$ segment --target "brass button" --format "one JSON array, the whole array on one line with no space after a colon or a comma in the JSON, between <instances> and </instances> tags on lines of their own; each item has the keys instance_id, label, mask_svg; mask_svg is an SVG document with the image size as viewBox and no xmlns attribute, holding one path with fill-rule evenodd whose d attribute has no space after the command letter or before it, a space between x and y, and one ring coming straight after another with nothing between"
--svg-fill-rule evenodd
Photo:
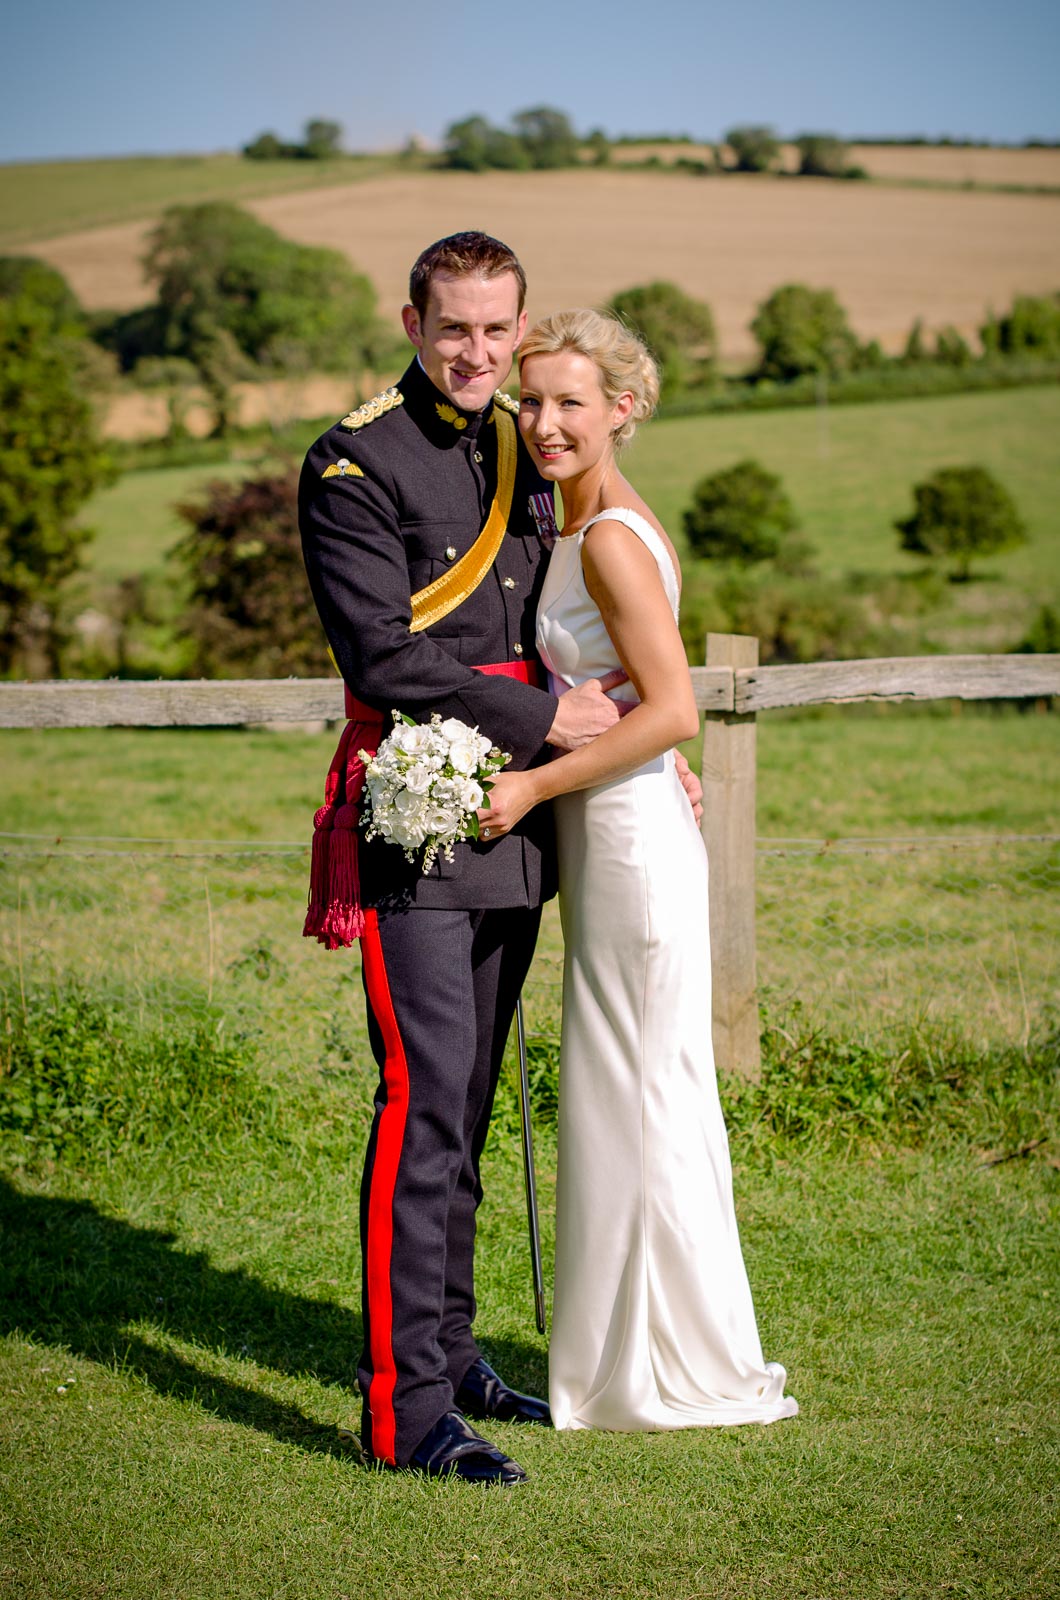
<instances>
[{"instance_id":1,"label":"brass button","mask_svg":"<svg viewBox=\"0 0 1060 1600\"><path fill-rule=\"evenodd\" d=\"M505 577L503 580L503 585L506 589L513 590L516 586L515 580L511 577Z\"/></svg>"},{"instance_id":2,"label":"brass button","mask_svg":"<svg viewBox=\"0 0 1060 1600\"><path fill-rule=\"evenodd\" d=\"M516 643L513 647L514 653L517 655L523 655L523 647L520 643Z\"/></svg>"},{"instance_id":3,"label":"brass button","mask_svg":"<svg viewBox=\"0 0 1060 1600\"><path fill-rule=\"evenodd\" d=\"M473 458L476 464L482 464L484 458L482 452L475 450Z\"/></svg>"},{"instance_id":4,"label":"brass button","mask_svg":"<svg viewBox=\"0 0 1060 1600\"><path fill-rule=\"evenodd\" d=\"M445 549L445 556L447 560L452 561L456 558L457 552L455 548L451 545Z\"/></svg>"}]
</instances>

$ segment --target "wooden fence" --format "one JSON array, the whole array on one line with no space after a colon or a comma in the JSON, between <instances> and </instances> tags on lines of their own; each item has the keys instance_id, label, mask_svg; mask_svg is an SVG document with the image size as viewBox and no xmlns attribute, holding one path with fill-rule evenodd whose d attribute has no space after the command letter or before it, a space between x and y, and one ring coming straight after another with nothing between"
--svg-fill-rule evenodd
<instances>
[{"instance_id":1,"label":"wooden fence","mask_svg":"<svg viewBox=\"0 0 1060 1600\"><path fill-rule=\"evenodd\" d=\"M759 1023L756 990L755 894L756 717L759 712L780 708L879 700L889 701L1043 699L1060 695L1060 655L904 657L759 667L757 639L736 635L708 634L706 666L692 669L697 705L705 716L702 765L704 824L711 883L712 982L713 1037L718 1065L753 1076L759 1071ZM343 688L335 677L321 679L133 682L112 680L0 684L0 728L214 726L342 720Z\"/></svg>"}]
</instances>

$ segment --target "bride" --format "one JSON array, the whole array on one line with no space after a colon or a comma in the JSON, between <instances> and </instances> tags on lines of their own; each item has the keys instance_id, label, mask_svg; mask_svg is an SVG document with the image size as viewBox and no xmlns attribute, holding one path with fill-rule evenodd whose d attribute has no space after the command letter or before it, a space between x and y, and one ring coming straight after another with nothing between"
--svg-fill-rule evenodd
<instances>
[{"instance_id":1,"label":"bride","mask_svg":"<svg viewBox=\"0 0 1060 1600\"><path fill-rule=\"evenodd\" d=\"M763 1359L734 1213L729 1155L712 1060L706 853L676 771L672 746L696 734L699 719L677 623L680 573L674 548L659 523L617 468L616 453L655 406L659 378L647 350L623 325L594 311L576 310L549 317L532 329L522 345L520 431L538 469L561 490L565 525L551 557L538 612L538 646L557 693L622 666L630 679L613 693L636 704L596 741L527 772L499 774L481 817L496 838L536 804L555 800L565 952L562 1031L554 1323L550 1351L550 1403L556 1428L657 1429L773 1421L797 1413L783 1367Z\"/></svg>"}]
</instances>

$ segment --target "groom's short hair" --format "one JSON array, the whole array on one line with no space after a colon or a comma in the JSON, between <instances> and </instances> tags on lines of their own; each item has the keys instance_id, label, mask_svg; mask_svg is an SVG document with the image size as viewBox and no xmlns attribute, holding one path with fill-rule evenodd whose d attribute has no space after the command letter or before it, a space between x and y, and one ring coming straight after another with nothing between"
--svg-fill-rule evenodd
<instances>
[{"instance_id":1,"label":"groom's short hair","mask_svg":"<svg viewBox=\"0 0 1060 1600\"><path fill-rule=\"evenodd\" d=\"M445 237L425 249L417 259L410 273L409 300L422 319L426 314L431 284L436 274L443 273L455 276L475 276L494 278L509 272L515 277L518 289L518 310L522 312L526 291L526 275L514 252L502 242L482 232L466 231Z\"/></svg>"}]
</instances>

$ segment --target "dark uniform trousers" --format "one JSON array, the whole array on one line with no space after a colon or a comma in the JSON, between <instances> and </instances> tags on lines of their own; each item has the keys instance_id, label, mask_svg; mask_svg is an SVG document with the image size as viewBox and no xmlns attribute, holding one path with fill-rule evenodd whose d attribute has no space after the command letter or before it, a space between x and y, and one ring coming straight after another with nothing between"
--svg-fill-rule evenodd
<instances>
[{"instance_id":1,"label":"dark uniform trousers","mask_svg":"<svg viewBox=\"0 0 1060 1600\"><path fill-rule=\"evenodd\" d=\"M367 927L360 943L370 1038L380 1075L361 1191L364 1345L358 1366L365 1444L376 1458L402 1466L437 1419L454 1406L453 1393L479 1352L473 1336L475 1215L482 1194L479 1170L501 1061L516 1001L532 957L543 901L556 891L554 853L547 807L494 844L466 842L425 876L396 847L377 840L361 846L361 880ZM381 416L367 406L319 439L307 456L299 492L305 563L326 633L349 689L388 718L395 707L424 722L434 710L476 726L512 755L516 770L542 759L555 701L533 685L473 671L474 666L533 659L536 604L545 565L528 498L547 489L521 450L508 531L492 571L461 606L426 632L409 635L410 595L434 580L475 542L496 491L497 455L493 407L478 414L458 412L413 362Z\"/></svg>"}]
</instances>

